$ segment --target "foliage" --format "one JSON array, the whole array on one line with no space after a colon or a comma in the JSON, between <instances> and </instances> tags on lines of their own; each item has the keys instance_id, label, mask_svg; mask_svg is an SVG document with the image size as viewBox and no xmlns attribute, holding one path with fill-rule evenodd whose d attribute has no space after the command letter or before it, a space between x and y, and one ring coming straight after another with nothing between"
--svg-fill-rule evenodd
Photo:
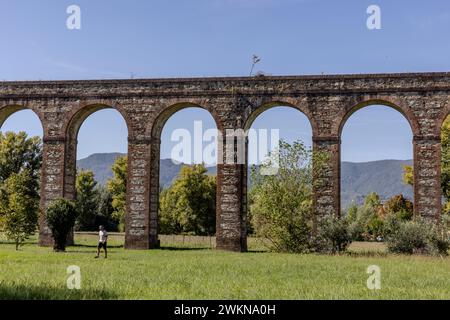
<instances>
[{"instance_id":1,"label":"foliage","mask_svg":"<svg viewBox=\"0 0 450 320\"><path fill-rule=\"evenodd\" d=\"M447 117L443 124L441 131L441 185L442 193L447 203L450 203L450 117Z\"/></svg>"},{"instance_id":2,"label":"foliage","mask_svg":"<svg viewBox=\"0 0 450 320\"><path fill-rule=\"evenodd\" d=\"M401 220L411 220L413 216L413 203L409 200L405 198L402 194L394 196L384 203L383 207L385 214L393 214L397 216Z\"/></svg>"},{"instance_id":3,"label":"foliage","mask_svg":"<svg viewBox=\"0 0 450 320\"><path fill-rule=\"evenodd\" d=\"M363 207L351 207L350 213L346 217L352 239L356 241L371 240L377 239L382 233L382 227L383 223L380 214L382 206L378 195L374 192L373 192L366 196Z\"/></svg>"},{"instance_id":4,"label":"foliage","mask_svg":"<svg viewBox=\"0 0 450 320\"><path fill-rule=\"evenodd\" d=\"M82 231L88 231L96 229L96 219L98 203L98 196L97 183L94 178L94 172L87 170L89 171L80 170L77 175L76 180L76 199L77 219L75 225L75 230Z\"/></svg>"},{"instance_id":5,"label":"foliage","mask_svg":"<svg viewBox=\"0 0 450 320\"><path fill-rule=\"evenodd\" d=\"M97 184L96 190L97 200L96 198L97 208L95 220L96 231L98 226L103 224L108 231L118 231L118 225L116 220L112 216L114 209L112 205L112 195L106 187Z\"/></svg>"},{"instance_id":6,"label":"foliage","mask_svg":"<svg viewBox=\"0 0 450 320\"><path fill-rule=\"evenodd\" d=\"M413 167L409 165L404 165L403 168L403 178L402 176L403 182L404 184L413 186L414 176Z\"/></svg>"},{"instance_id":7,"label":"foliage","mask_svg":"<svg viewBox=\"0 0 450 320\"><path fill-rule=\"evenodd\" d=\"M313 251L312 234L314 219L312 211L313 167L314 162L314 174L320 177L324 162L324 156L320 154L315 154L300 141L295 141L292 145L281 140L279 148L270 154L267 161L262 164L259 173L254 167L251 174L252 184L252 189L250 193L250 208L252 223L257 235L267 241L267 246L272 250L280 252L294 252L299 253ZM276 174L268 175L261 175L264 169L268 172L278 165L278 170Z\"/></svg>"},{"instance_id":8,"label":"foliage","mask_svg":"<svg viewBox=\"0 0 450 320\"><path fill-rule=\"evenodd\" d=\"M108 190L111 194L112 198L112 206L114 210L111 216L118 222L120 232L125 230L126 199L127 177L127 156L117 158L115 162L112 167L113 174L113 178L108 181L107 186Z\"/></svg>"},{"instance_id":9,"label":"foliage","mask_svg":"<svg viewBox=\"0 0 450 320\"><path fill-rule=\"evenodd\" d=\"M364 201L364 206L374 208L374 209L379 207L381 204L380 198L378 194L375 192L370 192L366 197Z\"/></svg>"},{"instance_id":10,"label":"foliage","mask_svg":"<svg viewBox=\"0 0 450 320\"><path fill-rule=\"evenodd\" d=\"M345 252L352 241L352 239L348 224L348 222L344 219L332 216L328 216L323 218L318 222L317 233L315 240L315 250L319 252L328 253L332 253L332 254Z\"/></svg>"},{"instance_id":11,"label":"foliage","mask_svg":"<svg viewBox=\"0 0 450 320\"><path fill-rule=\"evenodd\" d=\"M9 176L0 187L0 225L1 229L9 240L14 240L17 250L24 241L34 234L36 230L39 212L39 202L36 197L35 190L32 189L33 183L33 177L27 168L19 173L14 173Z\"/></svg>"},{"instance_id":12,"label":"foliage","mask_svg":"<svg viewBox=\"0 0 450 320\"><path fill-rule=\"evenodd\" d=\"M433 221L429 221L422 219L417 219L409 221L398 221L394 228L391 229L387 237L387 245L389 251L394 253L415 254L413 253L447 255L450 245L447 232L442 224L437 224Z\"/></svg>"},{"instance_id":13,"label":"foliage","mask_svg":"<svg viewBox=\"0 0 450 320\"><path fill-rule=\"evenodd\" d=\"M64 198L59 198L61 199L54 200L48 207L46 211L45 216L47 223L52 233L52 236L54 240L54 251L65 251L66 241L68 235L71 230L74 226L77 215L77 211L74 203Z\"/></svg>"},{"instance_id":14,"label":"foliage","mask_svg":"<svg viewBox=\"0 0 450 320\"><path fill-rule=\"evenodd\" d=\"M160 197L160 206L159 210L160 228L162 234L179 234L214 235L216 223L215 211L216 193L216 182L214 177L207 175L207 170L203 164L182 167L178 177L174 182L171 187L162 191Z\"/></svg>"},{"instance_id":15,"label":"foliage","mask_svg":"<svg viewBox=\"0 0 450 320\"><path fill-rule=\"evenodd\" d=\"M392 197L382 204L379 197L376 193L371 193L365 198L364 205L360 207L353 206L348 209L346 219L349 224L349 228L353 240L358 241L370 241L377 240L384 237L395 224L397 221L404 221L412 219L413 213L413 203L400 194Z\"/></svg>"},{"instance_id":16,"label":"foliage","mask_svg":"<svg viewBox=\"0 0 450 320\"><path fill-rule=\"evenodd\" d=\"M11 175L20 173L22 171L26 170L32 179L29 179L30 187L37 195L39 191L39 178L42 161L42 148L41 139L38 137L29 138L25 132L14 133L12 132L0 133L0 185Z\"/></svg>"},{"instance_id":17,"label":"foliage","mask_svg":"<svg viewBox=\"0 0 450 320\"><path fill-rule=\"evenodd\" d=\"M0 218L1 226L9 239L13 239L16 244L16 249L31 235L35 232L39 213L39 188L40 170L42 162L42 150L41 139L38 137L29 138L25 132L13 133L14 132L0 133L0 195L1 199L0 208Z\"/></svg>"}]
</instances>

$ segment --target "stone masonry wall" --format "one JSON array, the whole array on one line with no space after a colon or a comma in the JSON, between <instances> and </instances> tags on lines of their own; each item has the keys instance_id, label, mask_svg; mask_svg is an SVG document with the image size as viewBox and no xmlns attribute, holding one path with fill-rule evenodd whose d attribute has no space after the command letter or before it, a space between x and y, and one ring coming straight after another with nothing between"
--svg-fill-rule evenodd
<instances>
[{"instance_id":1,"label":"stone masonry wall","mask_svg":"<svg viewBox=\"0 0 450 320\"><path fill-rule=\"evenodd\" d=\"M228 129L249 129L253 120L263 111L275 105L291 106L304 113L310 121L313 133L314 148L329 155L323 175L319 179L321 183L314 190L314 204L317 215L340 214L340 148L341 132L347 119L357 110L371 104L382 104L400 111L409 122L414 136L414 155L415 175L414 180L415 214L433 218L438 217L441 211L440 172L440 126L450 111L450 73L419 73L415 74L398 74L264 77L125 80L0 82L0 125L14 112L24 109L31 109L38 115L44 130L41 205L43 210L53 200L62 196L71 199L75 198L76 148L78 131L84 120L95 111L105 108L113 108L121 113L129 128L126 235L125 248L130 249L146 249L158 247L158 211L160 136L163 126L172 114L185 107L199 106L211 113L219 130L224 133ZM246 251L246 181L247 164L218 164L217 215L217 245L220 250ZM51 244L50 232L41 216L40 223L40 245ZM234 157L237 150L228 151L221 145L219 151Z\"/></svg>"}]
</instances>

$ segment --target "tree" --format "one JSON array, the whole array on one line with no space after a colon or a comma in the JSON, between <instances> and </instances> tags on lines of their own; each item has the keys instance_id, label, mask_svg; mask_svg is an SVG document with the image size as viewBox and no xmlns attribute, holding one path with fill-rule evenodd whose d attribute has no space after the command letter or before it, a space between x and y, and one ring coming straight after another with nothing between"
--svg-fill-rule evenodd
<instances>
[{"instance_id":1,"label":"tree","mask_svg":"<svg viewBox=\"0 0 450 320\"><path fill-rule=\"evenodd\" d=\"M397 216L401 220L411 220L413 216L413 203L409 200L405 198L402 194L394 196L385 202L383 206L384 210L387 214L392 214Z\"/></svg>"},{"instance_id":2,"label":"tree","mask_svg":"<svg viewBox=\"0 0 450 320\"><path fill-rule=\"evenodd\" d=\"M279 148L270 154L268 160L260 166L260 170L252 169L251 179L252 189L250 193L251 203L250 209L252 218L252 223L258 236L267 240L266 245L272 250L284 252L307 252L312 250L311 236L312 237L314 217L312 211L313 167L313 161L315 173L318 177L323 169L323 155L315 154L300 141L295 141L292 145L280 140ZM278 163L278 172L273 175L261 175L263 169L274 167Z\"/></svg>"},{"instance_id":3,"label":"tree","mask_svg":"<svg viewBox=\"0 0 450 320\"><path fill-rule=\"evenodd\" d=\"M35 195L35 199L38 199L39 195L39 184L40 170L42 162L42 148L41 139L37 137L28 138L27 134L23 132L16 133L12 132L0 133L0 184L2 184L13 174L17 174L25 170L27 171L31 178L27 180L29 190Z\"/></svg>"},{"instance_id":4,"label":"tree","mask_svg":"<svg viewBox=\"0 0 450 320\"><path fill-rule=\"evenodd\" d=\"M112 196L112 206L114 210L111 216L118 222L120 231L124 231L125 224L126 204L127 173L127 156L116 158L116 160L112 167L113 174L113 178L108 181L107 186L108 190Z\"/></svg>"},{"instance_id":5,"label":"tree","mask_svg":"<svg viewBox=\"0 0 450 320\"><path fill-rule=\"evenodd\" d=\"M215 220L216 182L214 177L207 175L207 170L203 164L197 164L195 165L182 167L178 177L171 187L161 192L159 212L161 233L172 234L188 233L198 235L215 235Z\"/></svg>"},{"instance_id":6,"label":"tree","mask_svg":"<svg viewBox=\"0 0 450 320\"><path fill-rule=\"evenodd\" d=\"M358 207L350 207L347 215L347 219L353 240L359 241L366 240L373 240L382 235L383 231L383 221L384 211L378 194L374 192L367 195L362 206Z\"/></svg>"},{"instance_id":7,"label":"tree","mask_svg":"<svg viewBox=\"0 0 450 320\"><path fill-rule=\"evenodd\" d=\"M96 218L98 207L98 190L96 189L97 183L94 178L94 173L91 171L86 171L80 170L76 178L76 200L77 220L75 226L75 230L88 231L96 229Z\"/></svg>"},{"instance_id":8,"label":"tree","mask_svg":"<svg viewBox=\"0 0 450 320\"><path fill-rule=\"evenodd\" d=\"M364 206L369 207L370 207L376 210L377 209L381 206L381 203L379 195L375 192L372 192L367 195L364 201Z\"/></svg>"},{"instance_id":9,"label":"tree","mask_svg":"<svg viewBox=\"0 0 450 320\"><path fill-rule=\"evenodd\" d=\"M39 212L39 203L36 199L35 190L29 188L33 185L33 177L27 168L19 173L14 173L9 176L0 187L0 225L3 232L5 232L7 238L15 242L16 249L17 251L24 241L34 234L36 230Z\"/></svg>"},{"instance_id":10,"label":"tree","mask_svg":"<svg viewBox=\"0 0 450 320\"><path fill-rule=\"evenodd\" d=\"M446 214L450 214L450 117L447 117L443 124L441 132L441 183L442 195L444 196L446 203L444 207L444 211Z\"/></svg>"},{"instance_id":11,"label":"tree","mask_svg":"<svg viewBox=\"0 0 450 320\"><path fill-rule=\"evenodd\" d=\"M404 184L413 186L414 176L413 167L408 165L404 165L403 168L403 182Z\"/></svg>"},{"instance_id":12,"label":"tree","mask_svg":"<svg viewBox=\"0 0 450 320\"><path fill-rule=\"evenodd\" d=\"M36 228L39 204L39 185L40 171L42 160L42 150L41 139L38 137L29 138L25 132L13 133L14 132L0 133L0 191L1 195L0 212L0 217L2 228L5 232L8 238L14 240L16 244L16 249L34 232Z\"/></svg>"},{"instance_id":13,"label":"tree","mask_svg":"<svg viewBox=\"0 0 450 320\"><path fill-rule=\"evenodd\" d=\"M112 195L106 187L99 185L98 184L96 189L97 197L97 205L96 220L95 225L102 225L106 226L107 230L115 231L119 230L118 229L117 221L113 220L112 214L114 210L112 206Z\"/></svg>"},{"instance_id":14,"label":"tree","mask_svg":"<svg viewBox=\"0 0 450 320\"><path fill-rule=\"evenodd\" d=\"M61 198L51 202L46 211L45 216L47 223L52 233L52 236L54 240L54 251L58 252L61 251L65 251L67 237L69 233L74 226L77 215L77 211L74 203L73 202L63 198Z\"/></svg>"}]
</instances>

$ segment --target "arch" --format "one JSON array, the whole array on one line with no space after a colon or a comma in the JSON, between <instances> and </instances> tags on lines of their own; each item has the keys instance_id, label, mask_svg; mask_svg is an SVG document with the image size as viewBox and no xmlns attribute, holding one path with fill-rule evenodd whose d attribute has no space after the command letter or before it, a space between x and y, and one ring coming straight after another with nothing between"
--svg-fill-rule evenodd
<instances>
[{"instance_id":1,"label":"arch","mask_svg":"<svg viewBox=\"0 0 450 320\"><path fill-rule=\"evenodd\" d=\"M151 173L150 186L150 197L151 201L150 208L150 238L151 248L155 242L159 246L160 245L157 239L160 231L159 199L161 195L161 190L168 185L160 185L161 170L162 161L163 147L168 144L168 141L162 142L164 130L168 125L170 120L179 112L191 108L195 108L197 112L201 112L209 118L213 120L210 128L215 128L219 129L220 123L219 116L212 110L203 104L191 102L178 102L162 109L148 128L152 142L150 145L150 169ZM218 168L217 159L214 163L202 160L203 164ZM216 205L215 216L217 222L219 218L220 212ZM180 161L185 164L192 163L197 163L194 155L190 162ZM216 193L220 193L220 184L218 183L216 187ZM192 118L184 124L192 124ZM217 139L214 145L218 146ZM170 156L168 157L174 160L177 160Z\"/></svg>"},{"instance_id":2,"label":"arch","mask_svg":"<svg viewBox=\"0 0 450 320\"><path fill-rule=\"evenodd\" d=\"M434 129L434 136L439 140L441 136L441 133L442 127L445 121L450 115L450 103L449 101L445 107L444 107L442 112L441 112Z\"/></svg>"},{"instance_id":3,"label":"arch","mask_svg":"<svg viewBox=\"0 0 450 320\"><path fill-rule=\"evenodd\" d=\"M29 106L16 104L9 104L11 105L6 105L2 107L0 107L0 130L6 120L14 114L20 111L26 110L30 110L31 111L36 115L39 120L41 127L43 131L43 136L45 133L45 122L42 117L41 114Z\"/></svg>"},{"instance_id":4,"label":"arch","mask_svg":"<svg viewBox=\"0 0 450 320\"><path fill-rule=\"evenodd\" d=\"M130 120L124 111L120 106L109 104L105 102L99 103L98 101L93 103L83 104L73 109L67 118L67 121L63 124L61 134L61 140L65 141L64 164L64 176L63 183L64 195L66 198L73 199L75 198L75 183L77 168L76 170L77 147L78 149L77 142L79 130L86 119L95 112L105 109L113 109L119 112L126 124L129 137L130 135Z\"/></svg>"},{"instance_id":5,"label":"arch","mask_svg":"<svg viewBox=\"0 0 450 320\"><path fill-rule=\"evenodd\" d=\"M339 138L343 141L339 145L339 175L341 211L346 211L354 200L358 206L361 200L371 192L375 192L380 195L382 202L397 194L402 194L414 202L416 194L413 188L402 183L401 173L402 165L413 165L416 157L413 140L414 134L414 127L402 110L392 103L388 105L386 101L372 100L358 104L347 112L347 117L341 122L342 126L339 132ZM368 171L363 167L354 167L364 165L370 162L383 161L385 160L413 160L407 163L393 162L388 163L389 166L397 166L394 176L390 170L388 176L383 176L383 170ZM387 179L392 178L392 186L389 192L379 183L375 184L361 184L360 177L358 172L362 172ZM394 119L395 121L382 124L385 119ZM364 126L362 130L358 125L362 119ZM397 133L394 138L393 133ZM370 123L366 124L367 119ZM355 113L358 114L352 118Z\"/></svg>"},{"instance_id":6,"label":"arch","mask_svg":"<svg viewBox=\"0 0 450 320\"><path fill-rule=\"evenodd\" d=\"M167 121L177 112L187 108L200 108L208 112L214 120L217 129L220 130L222 129L222 123L218 114L211 108L206 106L206 104L202 104L186 101L188 102L178 102L162 109L157 115L155 119L147 129L147 136L150 136L154 139L160 140L163 129Z\"/></svg>"},{"instance_id":7,"label":"arch","mask_svg":"<svg viewBox=\"0 0 450 320\"><path fill-rule=\"evenodd\" d=\"M360 101L347 110L344 116L340 121L337 130L332 132L337 132L339 138L341 137L343 129L348 119L356 112L368 106L375 105L380 105L392 108L402 114L408 122L414 137L419 134L419 126L417 121L412 111L408 108L399 103L395 103L385 99L370 99L368 100Z\"/></svg>"},{"instance_id":8,"label":"arch","mask_svg":"<svg viewBox=\"0 0 450 320\"><path fill-rule=\"evenodd\" d=\"M256 118L265 111L266 111L274 107L290 107L300 112L306 116L310 124L312 131L314 137L318 132L318 126L314 118L311 114L307 108L301 107L293 103L288 102L279 100L274 100L272 101L263 103L255 109L251 111L245 120L243 127L245 131L249 129L252 125Z\"/></svg>"},{"instance_id":9,"label":"arch","mask_svg":"<svg viewBox=\"0 0 450 320\"><path fill-rule=\"evenodd\" d=\"M98 111L105 109L113 109L119 112L124 120L126 124L129 137L133 136L133 133L131 124L131 120L125 110L120 105L106 102L96 102L84 104L72 110L62 128L62 134L64 134L67 139L76 139L80 128L84 122L89 116Z\"/></svg>"}]
</instances>

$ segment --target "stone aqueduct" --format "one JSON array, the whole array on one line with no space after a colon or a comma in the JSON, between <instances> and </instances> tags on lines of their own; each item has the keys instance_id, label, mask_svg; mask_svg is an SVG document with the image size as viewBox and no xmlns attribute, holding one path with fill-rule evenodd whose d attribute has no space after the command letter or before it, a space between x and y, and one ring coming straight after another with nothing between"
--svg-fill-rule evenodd
<instances>
[{"instance_id":1,"label":"stone aqueduct","mask_svg":"<svg viewBox=\"0 0 450 320\"><path fill-rule=\"evenodd\" d=\"M310 76L200 78L131 80L73 81L0 82L0 125L14 112L24 109L32 109L40 119L44 130L43 145L44 156L41 178L41 208L57 197L75 198L75 188L77 133L82 123L91 113L104 108L113 108L119 111L125 120L128 128L128 168L126 228L125 247L131 249L148 249L158 246L158 216L160 136L166 120L177 111L185 107L194 106L206 109L213 117L219 130L249 128L258 114L275 105L291 106L304 113L309 119L313 133L313 148L329 154L321 185L314 191L314 208L317 215L338 214L340 209L340 143L341 131L346 121L353 112L370 104L380 104L392 107L402 113L409 123L413 133L414 167L414 214L437 219L441 212L440 173L440 131L442 123L450 111L450 73L394 74ZM246 164L225 164L217 166L217 248L236 251L246 251L246 195L247 171ZM52 241L49 231L41 217L40 222L40 245L48 245ZM223 148L223 157L227 156L224 146L219 140L219 148Z\"/></svg>"}]
</instances>

